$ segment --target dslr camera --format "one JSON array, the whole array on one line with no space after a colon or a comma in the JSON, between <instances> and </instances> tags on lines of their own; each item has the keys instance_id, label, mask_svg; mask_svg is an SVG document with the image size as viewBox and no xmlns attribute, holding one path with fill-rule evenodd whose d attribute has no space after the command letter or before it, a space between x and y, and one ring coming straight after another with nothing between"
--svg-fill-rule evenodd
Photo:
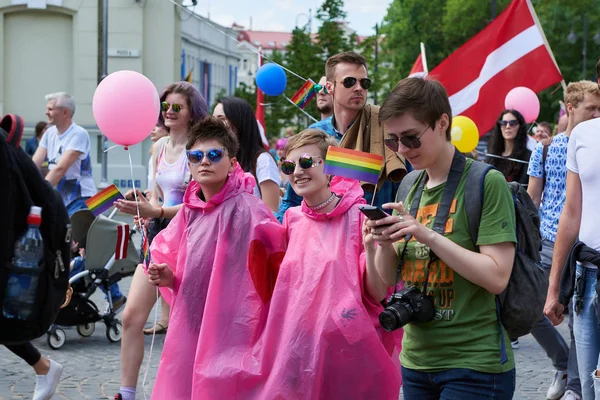
<instances>
[{"instance_id":1,"label":"dslr camera","mask_svg":"<svg viewBox=\"0 0 600 400\"><path fill-rule=\"evenodd\" d=\"M389 298L387 307L380 313L379 318L380 324L385 330L390 332L402 327L410 322L427 322L432 320L435 315L435 310L434 301L432 297L422 292L415 287L409 287L395 293Z\"/></svg>"}]
</instances>

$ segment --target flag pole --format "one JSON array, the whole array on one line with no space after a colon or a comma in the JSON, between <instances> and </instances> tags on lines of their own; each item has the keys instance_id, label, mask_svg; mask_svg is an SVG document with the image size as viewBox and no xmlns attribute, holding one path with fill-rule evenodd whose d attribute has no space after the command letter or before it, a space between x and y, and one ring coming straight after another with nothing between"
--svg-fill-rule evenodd
<instances>
[{"instance_id":1,"label":"flag pole","mask_svg":"<svg viewBox=\"0 0 600 400\"><path fill-rule=\"evenodd\" d=\"M562 73L560 70L545 34L541 24L538 18L534 8L530 0L525 0L536 25L540 31L546 48L551 56L552 59L557 69L558 69L562 77ZM564 79L560 82L563 90L566 90L566 83Z\"/></svg>"},{"instance_id":2,"label":"flag pole","mask_svg":"<svg viewBox=\"0 0 600 400\"><path fill-rule=\"evenodd\" d=\"M296 105L291 99L284 95L285 100L286 99L299 110L303 112L304 114L315 122L318 122L318 120L316 119L311 115L301 108Z\"/></svg>"},{"instance_id":3,"label":"flag pole","mask_svg":"<svg viewBox=\"0 0 600 400\"><path fill-rule=\"evenodd\" d=\"M425 46L423 42L420 42L420 45L422 60L424 71L426 75L429 73L427 63L426 55Z\"/></svg>"}]
</instances>

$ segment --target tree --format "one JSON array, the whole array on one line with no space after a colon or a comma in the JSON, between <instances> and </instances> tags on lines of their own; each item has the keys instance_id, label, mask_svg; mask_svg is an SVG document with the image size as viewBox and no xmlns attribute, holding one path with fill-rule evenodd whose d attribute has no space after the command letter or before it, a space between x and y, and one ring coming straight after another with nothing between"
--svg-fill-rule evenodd
<instances>
[{"instance_id":1,"label":"tree","mask_svg":"<svg viewBox=\"0 0 600 400\"><path fill-rule=\"evenodd\" d=\"M330 57L341 52L352 50L354 46L356 37L353 33L346 32L345 27L345 19L347 14L344 10L344 0L325 0L317 11L316 17L321 23L317 33L317 41L321 49L321 58L324 62Z\"/></svg>"}]
</instances>

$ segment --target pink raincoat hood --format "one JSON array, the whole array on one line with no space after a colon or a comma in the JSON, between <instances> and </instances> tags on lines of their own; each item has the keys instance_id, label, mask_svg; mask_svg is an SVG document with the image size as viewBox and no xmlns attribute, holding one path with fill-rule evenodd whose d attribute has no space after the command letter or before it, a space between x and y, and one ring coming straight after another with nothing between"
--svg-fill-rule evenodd
<instances>
[{"instance_id":1,"label":"pink raincoat hood","mask_svg":"<svg viewBox=\"0 0 600 400\"><path fill-rule=\"evenodd\" d=\"M277 277L264 332L255 347L254 354L261 364L263 379L255 381L252 385L239 386L235 398L268 400L275 399L299 400L360 399L397 400L401 383L398 355L400 346L401 330L391 333L383 331L377 318L383 308L377 299L371 298L366 289L366 260L362 237L362 223L364 218L358 207L365 202L359 182L335 177L331 184L331 190L342 197L334 211L321 215L309 209L304 202L301 207L289 208L284 217L288 246Z\"/></svg>"}]
</instances>

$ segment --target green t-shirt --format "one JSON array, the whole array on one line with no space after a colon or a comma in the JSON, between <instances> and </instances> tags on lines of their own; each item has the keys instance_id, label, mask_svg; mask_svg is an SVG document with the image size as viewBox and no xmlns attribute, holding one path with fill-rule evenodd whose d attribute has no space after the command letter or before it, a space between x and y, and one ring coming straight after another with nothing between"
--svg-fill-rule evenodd
<instances>
[{"instance_id":1,"label":"green t-shirt","mask_svg":"<svg viewBox=\"0 0 600 400\"><path fill-rule=\"evenodd\" d=\"M500 361L500 331L494 294L467 280L450 268L441 259L431 263L428 287L428 293L433 296L437 314L432 322L405 324L402 350L400 359L403 366L412 369L431 372L455 368L466 368L488 373L500 373L508 371L515 367L513 354L507 334L503 331L509 361L502 365ZM487 245L505 242L516 242L514 206L510 190L503 175L494 169L486 175L484 186L484 199L477 245ZM468 159L466 167L456 192L446 225L445 236L462 247L471 250L476 250L470 237L464 204L465 176L473 161ZM402 272L402 279L406 287L415 286L422 290L425 277L425 269L429 261L429 248L413 239L408 244ZM432 228L446 183L430 189L424 188L416 221ZM409 211L416 185L408 195L404 203ZM399 255L404 247L404 241L400 241L396 248Z\"/></svg>"}]
</instances>

